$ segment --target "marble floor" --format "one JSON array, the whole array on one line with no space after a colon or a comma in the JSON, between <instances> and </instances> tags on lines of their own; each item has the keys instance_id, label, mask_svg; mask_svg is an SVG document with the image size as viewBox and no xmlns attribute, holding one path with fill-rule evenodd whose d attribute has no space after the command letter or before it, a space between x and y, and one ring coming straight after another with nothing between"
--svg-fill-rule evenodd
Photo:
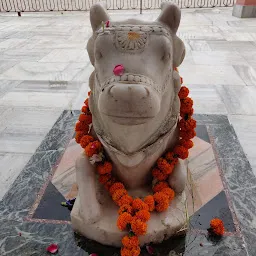
<instances>
[{"instance_id":1,"label":"marble floor","mask_svg":"<svg viewBox=\"0 0 256 256\"><path fill-rule=\"evenodd\" d=\"M44 189L44 185L49 180L58 187L57 177L51 177L51 170L65 150L72 137L74 118L69 116L71 111L80 109L88 90L88 79L92 69L86 50L86 43L91 33L88 12L44 13L22 13L22 18L12 13L0 13L0 224L0 255L45 255L44 247L54 238L62 244L61 255L87 255L71 242L72 233L68 221L56 228L56 223L49 222L45 223L33 221L30 215L35 204L37 193ZM228 236L224 242L217 247L205 246L201 252L190 250L194 253L185 255L245 255L256 256L256 200L256 150L256 33L256 19L239 19L232 16L232 8L215 8L213 9L194 9L182 10L182 19L178 34L185 43L187 55L180 69L185 84L189 87L195 103L195 112L220 147L215 150L219 155L219 165L224 174L224 189L234 205L231 211L235 212L234 222L240 223L237 229L238 236L234 235ZM139 15L138 11L110 11L111 18L118 20L129 17L153 20L157 18L159 10L151 10ZM205 241L205 236L195 236L195 241ZM19 239L16 234L22 231L23 236ZM30 221L22 222L27 217Z\"/></svg>"}]
</instances>

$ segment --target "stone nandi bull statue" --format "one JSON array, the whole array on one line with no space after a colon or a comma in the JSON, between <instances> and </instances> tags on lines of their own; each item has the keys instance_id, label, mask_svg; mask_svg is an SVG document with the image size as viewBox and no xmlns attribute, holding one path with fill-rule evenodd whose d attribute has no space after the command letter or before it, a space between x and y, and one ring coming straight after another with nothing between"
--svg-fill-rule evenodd
<instances>
[{"instance_id":1,"label":"stone nandi bull statue","mask_svg":"<svg viewBox=\"0 0 256 256\"><path fill-rule=\"evenodd\" d=\"M162 7L162 11L158 19L153 22L148 22L132 19L121 22L111 21L104 7L100 4L94 5L90 11L90 17L93 34L88 43L87 48L91 62L95 69L90 77L89 84L92 92L89 99L89 104L93 119L93 128L92 132L102 143L105 151L113 164L113 173L120 181L124 183L130 194L135 197L142 197L148 194L151 188L151 169L159 157L168 149L172 148L178 140L178 132L177 123L179 116L180 103L178 95L180 87L180 77L174 69L182 63L185 55L185 48L183 42L177 37L176 33L179 26L181 13L177 6L166 2ZM76 171L79 194L71 214L73 229L89 238L108 245L121 246L121 240L124 234L116 226L117 215L118 209L104 189L98 182L95 168L83 153L77 160ZM184 161L180 160L168 180L171 188L176 192L175 198L167 211L159 214L152 213L148 225L147 234L140 237L140 245L150 242L160 242L164 239L176 234L184 227L185 220L184 205L184 190L186 179L186 170ZM124 68L121 75L114 75L113 70L118 64Z\"/></svg>"}]
</instances>

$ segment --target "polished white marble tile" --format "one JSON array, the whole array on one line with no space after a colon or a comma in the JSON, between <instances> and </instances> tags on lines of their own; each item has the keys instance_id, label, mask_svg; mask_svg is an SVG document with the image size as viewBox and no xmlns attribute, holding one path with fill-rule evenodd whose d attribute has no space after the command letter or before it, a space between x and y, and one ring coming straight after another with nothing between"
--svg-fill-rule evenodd
<instances>
[{"instance_id":1,"label":"polished white marble tile","mask_svg":"<svg viewBox=\"0 0 256 256\"><path fill-rule=\"evenodd\" d=\"M46 63L55 62L88 62L89 60L88 54L86 50L68 49L56 49L52 51L49 54L42 58L39 62L48 62Z\"/></svg>"},{"instance_id":2,"label":"polished white marble tile","mask_svg":"<svg viewBox=\"0 0 256 256\"><path fill-rule=\"evenodd\" d=\"M195 64L202 65L238 65L236 64L243 65L247 65L247 61L237 52L225 51L203 51L205 52L197 51L192 51L191 54Z\"/></svg>"},{"instance_id":3,"label":"polished white marble tile","mask_svg":"<svg viewBox=\"0 0 256 256\"><path fill-rule=\"evenodd\" d=\"M15 39L7 39L1 42L0 43L0 50L1 48L4 49L8 49L18 47L27 40L25 39L19 39L13 38Z\"/></svg>"},{"instance_id":4,"label":"polished white marble tile","mask_svg":"<svg viewBox=\"0 0 256 256\"><path fill-rule=\"evenodd\" d=\"M42 132L46 132L50 129L61 113L63 111L60 109L38 108L28 107L19 107L13 106L15 107L5 107L5 116L1 116L0 119L1 120L0 125L6 128L6 132L11 130L16 133L21 130L25 132L31 129L35 131Z\"/></svg>"},{"instance_id":5,"label":"polished white marble tile","mask_svg":"<svg viewBox=\"0 0 256 256\"><path fill-rule=\"evenodd\" d=\"M256 50L256 45L252 44L254 43L249 41L244 42L236 41L208 41L208 44L211 50L214 51L237 51L240 53L244 51L250 51L255 52Z\"/></svg>"},{"instance_id":6,"label":"polished white marble tile","mask_svg":"<svg viewBox=\"0 0 256 256\"><path fill-rule=\"evenodd\" d=\"M242 55L249 64L249 65L254 66L256 66L256 51L242 51L240 54Z\"/></svg>"},{"instance_id":7,"label":"polished white marble tile","mask_svg":"<svg viewBox=\"0 0 256 256\"><path fill-rule=\"evenodd\" d=\"M188 43L193 51L211 51L211 48L209 46L207 41L195 40L189 40Z\"/></svg>"},{"instance_id":8,"label":"polished white marble tile","mask_svg":"<svg viewBox=\"0 0 256 256\"><path fill-rule=\"evenodd\" d=\"M1 74L12 67L18 63L18 61L16 60L10 61L2 60L1 55L2 57L1 51L0 54L0 59L1 57L0 62L0 74Z\"/></svg>"},{"instance_id":9,"label":"polished white marble tile","mask_svg":"<svg viewBox=\"0 0 256 256\"><path fill-rule=\"evenodd\" d=\"M5 153L0 153L0 202L7 191L18 176L29 160L31 158L32 154L25 154Z\"/></svg>"},{"instance_id":10,"label":"polished white marble tile","mask_svg":"<svg viewBox=\"0 0 256 256\"><path fill-rule=\"evenodd\" d=\"M59 93L53 93L47 92L43 93L39 92L10 92L6 94L0 99L0 105L5 106L11 106L16 107L14 106L27 107L48 107L66 109L64 108L68 106L75 95L74 93L67 92L66 94L65 92Z\"/></svg>"},{"instance_id":11,"label":"polished white marble tile","mask_svg":"<svg viewBox=\"0 0 256 256\"><path fill-rule=\"evenodd\" d=\"M89 82L84 82L86 83L83 83L79 91L76 95L72 101L71 106L72 109L75 110L80 110L84 104L85 99L88 97L88 93L90 90L88 83Z\"/></svg>"},{"instance_id":12,"label":"polished white marble tile","mask_svg":"<svg viewBox=\"0 0 256 256\"><path fill-rule=\"evenodd\" d=\"M50 49L40 49L40 50L24 48L20 47L22 48L16 49L9 49L1 53L0 52L0 56L1 60L24 61L37 61L41 59L45 56L50 52Z\"/></svg>"},{"instance_id":13,"label":"polished white marble tile","mask_svg":"<svg viewBox=\"0 0 256 256\"><path fill-rule=\"evenodd\" d=\"M49 131L60 115L63 109L38 108L26 107L7 107L3 112L0 117L0 152L25 153L34 153L37 148L45 136Z\"/></svg>"},{"instance_id":14,"label":"polished white marble tile","mask_svg":"<svg viewBox=\"0 0 256 256\"><path fill-rule=\"evenodd\" d=\"M70 64L68 62L64 63L50 63L28 62L20 62L20 63L11 68L7 71L0 75L0 79L19 80L48 80L52 81L67 80L65 81L70 80L73 78L74 74L68 73L63 74L63 70Z\"/></svg>"},{"instance_id":15,"label":"polished white marble tile","mask_svg":"<svg viewBox=\"0 0 256 256\"><path fill-rule=\"evenodd\" d=\"M243 85L245 84L243 80L241 79L232 66L222 65L181 65L179 69L180 71L181 76L183 77L184 83L189 85L192 84L196 84L201 85L199 84L210 85L208 84L215 85Z\"/></svg>"},{"instance_id":16,"label":"polished white marble tile","mask_svg":"<svg viewBox=\"0 0 256 256\"><path fill-rule=\"evenodd\" d=\"M254 19L237 19L239 20L232 21L228 21L228 23L230 26L239 27L243 27L245 28L249 26L256 27L256 24Z\"/></svg>"},{"instance_id":17,"label":"polished white marble tile","mask_svg":"<svg viewBox=\"0 0 256 256\"><path fill-rule=\"evenodd\" d=\"M42 135L41 133L25 133L21 131L19 133L3 132L0 135L0 152L5 153L5 152L14 153L21 153L30 154L34 153L38 146L39 146L45 135L46 134Z\"/></svg>"},{"instance_id":18,"label":"polished white marble tile","mask_svg":"<svg viewBox=\"0 0 256 256\"><path fill-rule=\"evenodd\" d=\"M233 65L234 68L238 74L242 79L245 83L246 85L251 86L256 86L256 70L255 70L251 67L247 65L240 65L240 62L239 65Z\"/></svg>"},{"instance_id":19,"label":"polished white marble tile","mask_svg":"<svg viewBox=\"0 0 256 256\"><path fill-rule=\"evenodd\" d=\"M206 85L190 85L188 87L190 91L190 95L193 99L194 103L194 107L195 113L200 114L227 114L227 111L225 105L217 91L215 86L210 85L204 86Z\"/></svg>"},{"instance_id":20,"label":"polished white marble tile","mask_svg":"<svg viewBox=\"0 0 256 256\"><path fill-rule=\"evenodd\" d=\"M17 86L16 86L14 91L17 92L25 92L23 93L30 92L44 92L55 93L55 92L59 93L63 92L64 93L76 93L79 89L81 85L79 83L71 81L31 81L27 80L22 82Z\"/></svg>"},{"instance_id":21,"label":"polished white marble tile","mask_svg":"<svg viewBox=\"0 0 256 256\"><path fill-rule=\"evenodd\" d=\"M180 31L178 34L179 37L183 40L217 40L223 40L224 38L221 33L217 32L210 32L192 31L188 31L190 32L184 31Z\"/></svg>"},{"instance_id":22,"label":"polished white marble tile","mask_svg":"<svg viewBox=\"0 0 256 256\"><path fill-rule=\"evenodd\" d=\"M232 33L228 32L223 32L222 34L224 38L228 41L253 41L255 40L253 34L252 34L249 32L236 32Z\"/></svg>"},{"instance_id":23,"label":"polished white marble tile","mask_svg":"<svg viewBox=\"0 0 256 256\"><path fill-rule=\"evenodd\" d=\"M218 86L216 87L219 94L223 101L224 102L229 114L238 115L256 115L256 110L255 106L256 98L256 88L252 86L232 86L224 85L222 86Z\"/></svg>"},{"instance_id":24,"label":"polished white marble tile","mask_svg":"<svg viewBox=\"0 0 256 256\"><path fill-rule=\"evenodd\" d=\"M94 68L90 62L88 62L84 68L80 70L77 74L72 80L73 81L82 82L82 83L90 81L89 80L89 78L94 69Z\"/></svg>"},{"instance_id":25,"label":"polished white marble tile","mask_svg":"<svg viewBox=\"0 0 256 256\"><path fill-rule=\"evenodd\" d=\"M22 82L20 81L16 81L4 80L0 80L0 98L4 96L7 93L12 90Z\"/></svg>"}]
</instances>

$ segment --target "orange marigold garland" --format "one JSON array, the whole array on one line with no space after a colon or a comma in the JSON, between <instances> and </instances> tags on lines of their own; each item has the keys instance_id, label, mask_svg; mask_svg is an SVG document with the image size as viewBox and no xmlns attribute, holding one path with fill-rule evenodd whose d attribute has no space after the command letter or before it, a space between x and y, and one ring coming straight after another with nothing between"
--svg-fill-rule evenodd
<instances>
[{"instance_id":1,"label":"orange marigold garland","mask_svg":"<svg viewBox=\"0 0 256 256\"><path fill-rule=\"evenodd\" d=\"M137 236L142 235L144 235L146 232L147 228L147 224L143 221L135 217L133 217L133 219L131 223L131 228L132 232L134 232Z\"/></svg>"},{"instance_id":2,"label":"orange marigold garland","mask_svg":"<svg viewBox=\"0 0 256 256\"><path fill-rule=\"evenodd\" d=\"M134 247L130 249L125 247L124 246L121 250L121 255L124 256L139 256L140 254L140 247L138 246L136 247Z\"/></svg>"},{"instance_id":3,"label":"orange marigold garland","mask_svg":"<svg viewBox=\"0 0 256 256\"><path fill-rule=\"evenodd\" d=\"M109 162L106 161L102 164L98 164L96 168L99 174L104 174L111 173L112 169L112 164Z\"/></svg>"},{"instance_id":4,"label":"orange marigold garland","mask_svg":"<svg viewBox=\"0 0 256 256\"><path fill-rule=\"evenodd\" d=\"M144 198L144 202L146 203L148 207L150 212L154 211L155 207L155 203L154 198L152 195L149 195Z\"/></svg>"},{"instance_id":5,"label":"orange marigold garland","mask_svg":"<svg viewBox=\"0 0 256 256\"><path fill-rule=\"evenodd\" d=\"M125 229L129 226L127 225L131 225L131 223L133 220L133 219L132 215L126 212L122 213L124 214L119 215L117 222L117 227L121 230L127 230Z\"/></svg>"},{"instance_id":6,"label":"orange marigold garland","mask_svg":"<svg viewBox=\"0 0 256 256\"><path fill-rule=\"evenodd\" d=\"M122 239L122 243L124 246L125 247L129 249L131 249L135 247L138 247L139 245L139 241L138 236L132 235L126 235L128 236L124 236Z\"/></svg>"},{"instance_id":7,"label":"orange marigold garland","mask_svg":"<svg viewBox=\"0 0 256 256\"><path fill-rule=\"evenodd\" d=\"M188 87L182 86L178 94L180 101L180 119L178 123L179 135L180 139L172 151L167 152L157 160L156 165L152 168L153 186L153 195L146 196L143 200L139 198L133 199L128 193L123 183L117 181L112 174L113 165L105 156L100 141L89 135L92 120L92 116L89 107L89 100L85 99L85 104L81 110L82 114L79 116L79 120L75 127L76 133L75 139L82 147L89 160L93 159L93 165L95 162L97 171L99 175L99 181L109 192L114 202L119 206L117 223L117 227L123 231L129 231L129 234L123 237L122 241L123 247L121 250L121 256L139 256L140 252L139 241L138 236L146 234L147 226L147 222L150 218L150 212L154 211L161 212L167 209L175 196L175 192L169 187L168 179L179 159L186 159L189 153L188 150L193 147L193 141L191 140L196 134L195 130L196 122L192 117L193 113L193 100L188 97L189 91ZM211 220L210 231L217 235L222 235L224 231L223 221L217 219ZM181 78L181 84L183 82Z\"/></svg>"}]
</instances>

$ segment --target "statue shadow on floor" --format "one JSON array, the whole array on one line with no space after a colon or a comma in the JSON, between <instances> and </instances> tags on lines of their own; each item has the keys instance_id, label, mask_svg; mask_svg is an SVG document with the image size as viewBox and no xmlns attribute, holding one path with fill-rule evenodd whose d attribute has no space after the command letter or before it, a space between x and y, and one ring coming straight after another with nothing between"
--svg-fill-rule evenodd
<instances>
[{"instance_id":1,"label":"statue shadow on floor","mask_svg":"<svg viewBox=\"0 0 256 256\"><path fill-rule=\"evenodd\" d=\"M153 249L154 253L150 254L148 253L146 248L144 247L142 248L140 256L145 256L153 255L158 256L180 256L184 254L185 250L185 245L186 237L184 234L183 236L179 236L170 238L171 239L166 240L159 244L152 244L151 246ZM109 246L104 245L92 240L86 238L76 233L74 233L76 244L90 255L90 254L95 253L99 255L100 256L119 256L120 254L120 248Z\"/></svg>"}]
</instances>

